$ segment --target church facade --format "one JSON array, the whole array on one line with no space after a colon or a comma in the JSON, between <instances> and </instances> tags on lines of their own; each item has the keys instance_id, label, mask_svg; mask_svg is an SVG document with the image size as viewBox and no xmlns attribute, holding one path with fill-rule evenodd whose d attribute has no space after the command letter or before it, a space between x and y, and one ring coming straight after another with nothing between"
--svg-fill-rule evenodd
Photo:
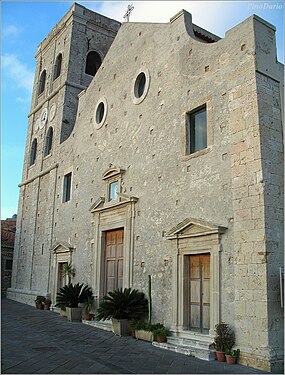
<instances>
[{"instance_id":1,"label":"church facade","mask_svg":"<svg viewBox=\"0 0 285 375\"><path fill-rule=\"evenodd\" d=\"M33 305L35 295L50 295L53 302L60 287L65 284L64 265L71 263L74 271L71 281L90 284L98 301L110 290L122 287L131 287L147 292L148 274L152 279L153 321L163 323L170 328L172 335L186 345L192 341L209 347L213 340L215 323L225 321L235 329L237 347L241 350L240 363L270 371L281 371L283 363L283 310L280 303L280 284L279 269L283 264L283 65L276 60L275 26L254 15L227 32L222 39L192 23L192 15L183 10L165 24L139 23L119 23L75 3L37 48L36 69L19 200L12 284L7 294L9 298Z\"/></svg>"}]
</instances>

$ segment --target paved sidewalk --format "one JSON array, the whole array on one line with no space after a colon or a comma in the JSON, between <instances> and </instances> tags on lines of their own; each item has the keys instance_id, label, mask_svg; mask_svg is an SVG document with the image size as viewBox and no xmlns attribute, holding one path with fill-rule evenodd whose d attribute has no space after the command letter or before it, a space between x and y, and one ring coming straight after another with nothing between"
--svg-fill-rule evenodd
<instances>
[{"instance_id":1,"label":"paved sidewalk","mask_svg":"<svg viewBox=\"0 0 285 375\"><path fill-rule=\"evenodd\" d=\"M2 299L2 361L1 365L2 373L17 374L21 373L30 374L35 373L50 374L122 374L128 374L132 373L141 374L164 374L168 373L173 374L209 374L213 373L218 374L261 374L265 372L239 365L229 365L215 361L209 362L154 347L151 343L133 339L132 337L116 337L113 333L105 331L80 323L70 322L66 319L51 311L37 310L33 307L6 299Z\"/></svg>"}]
</instances>

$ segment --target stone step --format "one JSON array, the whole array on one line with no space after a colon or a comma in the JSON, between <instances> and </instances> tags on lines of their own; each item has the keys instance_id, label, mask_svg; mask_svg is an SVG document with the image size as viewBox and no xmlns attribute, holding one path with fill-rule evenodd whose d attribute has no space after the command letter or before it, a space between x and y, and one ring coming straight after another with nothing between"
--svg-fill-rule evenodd
<instances>
[{"instance_id":1,"label":"stone step","mask_svg":"<svg viewBox=\"0 0 285 375\"><path fill-rule=\"evenodd\" d=\"M82 323L88 325L107 331L113 332L113 327L111 322L107 322L107 321L104 322L92 320L91 321L83 320L82 319Z\"/></svg>"},{"instance_id":2,"label":"stone step","mask_svg":"<svg viewBox=\"0 0 285 375\"><path fill-rule=\"evenodd\" d=\"M199 348L207 350L212 349L213 342L212 338L194 335L192 337L186 336L172 336L168 337L168 342L174 345L190 346L192 347Z\"/></svg>"},{"instance_id":3,"label":"stone step","mask_svg":"<svg viewBox=\"0 0 285 375\"><path fill-rule=\"evenodd\" d=\"M214 350L209 349L205 349L193 346L174 344L169 342L165 343L161 343L153 342L153 345L162 349L170 350L179 353L186 355L195 357L203 360L210 361L214 361L215 359L215 354ZM170 338L171 337L168 337L168 342Z\"/></svg>"}]
</instances>

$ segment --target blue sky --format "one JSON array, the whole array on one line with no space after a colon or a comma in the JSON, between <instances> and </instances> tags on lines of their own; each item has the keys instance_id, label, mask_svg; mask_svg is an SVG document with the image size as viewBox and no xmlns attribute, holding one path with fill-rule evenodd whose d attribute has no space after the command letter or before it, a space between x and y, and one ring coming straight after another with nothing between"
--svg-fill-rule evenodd
<instances>
[{"instance_id":1,"label":"blue sky","mask_svg":"<svg viewBox=\"0 0 285 375\"><path fill-rule=\"evenodd\" d=\"M46 36L52 28L64 15L73 3L69 1L51 1L47 2L39 1L28 2L22 1L1 1L1 40L2 44L1 57L1 126L2 130L1 145L1 218L11 217L17 211L19 190L18 185L21 181L28 121L27 116L29 112L35 65L34 57L38 45ZM284 1L267 1L137 1L126 2L116 1L96 2L92 1L76 2L123 23L123 16L128 4L134 3L134 10L129 21L134 22L169 22L170 18L182 9L189 11L192 15L194 23L222 37L226 31L253 14L258 15L277 27L276 39L278 60L284 63L284 42L283 38L284 20Z\"/></svg>"}]
</instances>

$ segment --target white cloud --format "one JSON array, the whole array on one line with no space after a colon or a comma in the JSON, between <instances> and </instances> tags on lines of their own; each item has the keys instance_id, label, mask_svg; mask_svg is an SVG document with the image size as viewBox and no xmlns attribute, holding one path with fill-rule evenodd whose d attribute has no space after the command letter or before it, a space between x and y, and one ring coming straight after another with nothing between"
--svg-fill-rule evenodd
<instances>
[{"instance_id":1,"label":"white cloud","mask_svg":"<svg viewBox=\"0 0 285 375\"><path fill-rule=\"evenodd\" d=\"M241 1L132 1L124 1L120 2L114 1L104 1L106 2L96 3L92 6L92 2L84 4L89 8L94 10L106 16L117 20L121 22L125 21L123 17L129 4L133 3L134 9L130 18L130 22L141 22L164 23L169 22L172 17L183 9L192 14L192 19L193 23L223 38L226 31L238 24L246 18L252 13L248 7L248 3Z\"/></svg>"},{"instance_id":2,"label":"white cloud","mask_svg":"<svg viewBox=\"0 0 285 375\"><path fill-rule=\"evenodd\" d=\"M17 37L20 33L20 29L16 26L12 24L10 25L6 25L8 26L3 27L2 34L4 38L7 37Z\"/></svg>"},{"instance_id":3,"label":"white cloud","mask_svg":"<svg viewBox=\"0 0 285 375\"><path fill-rule=\"evenodd\" d=\"M31 95L33 85L34 73L14 55L6 54L1 57L2 63L3 78L6 74L8 78L13 81L15 85L19 88L25 89Z\"/></svg>"},{"instance_id":4,"label":"white cloud","mask_svg":"<svg viewBox=\"0 0 285 375\"><path fill-rule=\"evenodd\" d=\"M222 37L227 29L232 27L240 22L240 18L235 23L232 19L233 14L237 15L241 7L240 2L232 2L206 1L206 5L204 1L132 1L124 2L110 1L100 2L100 7L98 10L98 3L95 3L93 7L91 2L86 6L106 16L117 20L121 22L125 22L123 17L126 11L128 5L132 3L134 7L130 18L130 22L157 23L168 23L172 17L183 9L192 14L192 22Z\"/></svg>"}]
</instances>

